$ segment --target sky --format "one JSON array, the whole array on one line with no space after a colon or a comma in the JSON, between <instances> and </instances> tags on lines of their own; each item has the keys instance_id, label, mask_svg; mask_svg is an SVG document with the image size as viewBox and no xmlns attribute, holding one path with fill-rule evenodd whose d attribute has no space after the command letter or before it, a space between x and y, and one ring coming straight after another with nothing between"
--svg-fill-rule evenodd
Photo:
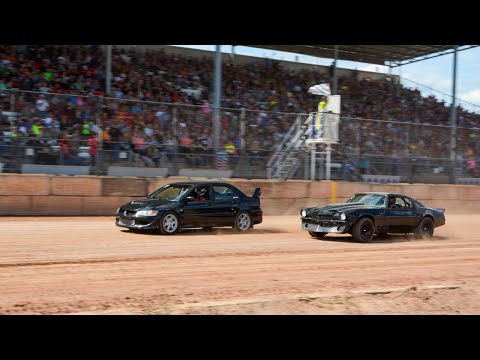
<instances>
[{"instance_id":1,"label":"sky","mask_svg":"<svg viewBox=\"0 0 480 360\"><path fill-rule=\"evenodd\" d=\"M451 104L453 77L453 54L446 55L401 66L392 69L392 74L400 76L405 87L421 90L422 96L435 95L438 100L444 100L446 104ZM480 113L480 47L457 52L457 80L456 85L457 101L465 110ZM292 53L240 46L236 46L234 50L235 54L255 56L280 60L299 62L328 66L332 64L333 59L321 58ZM384 73L390 72L388 66L377 65L341 60L337 60L337 67ZM215 45L175 45L177 46L207 50L215 50ZM221 45L221 51L230 55L232 51L232 45Z\"/></svg>"}]
</instances>

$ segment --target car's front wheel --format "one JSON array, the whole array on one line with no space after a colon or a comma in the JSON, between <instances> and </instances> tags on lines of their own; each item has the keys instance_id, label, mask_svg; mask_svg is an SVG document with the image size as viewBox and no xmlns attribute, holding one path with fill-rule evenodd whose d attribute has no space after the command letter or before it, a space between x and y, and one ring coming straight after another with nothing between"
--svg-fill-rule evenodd
<instances>
[{"instance_id":1,"label":"car's front wheel","mask_svg":"<svg viewBox=\"0 0 480 360\"><path fill-rule=\"evenodd\" d=\"M240 212L236 215L233 227L235 231L239 232L243 232L249 230L252 226L252 222L251 217L249 213L245 211L241 211L243 212Z\"/></svg>"},{"instance_id":2,"label":"car's front wheel","mask_svg":"<svg viewBox=\"0 0 480 360\"><path fill-rule=\"evenodd\" d=\"M434 225L433 221L429 218L425 217L420 223L417 227L414 232L415 238L419 239L430 238L433 236L434 230Z\"/></svg>"},{"instance_id":3,"label":"car's front wheel","mask_svg":"<svg viewBox=\"0 0 480 360\"><path fill-rule=\"evenodd\" d=\"M355 240L359 242L366 243L371 242L374 236L375 231L375 227L374 224L371 219L367 218L363 218L359 220L358 220L353 229L352 234Z\"/></svg>"},{"instance_id":4,"label":"car's front wheel","mask_svg":"<svg viewBox=\"0 0 480 360\"><path fill-rule=\"evenodd\" d=\"M316 232L312 231L308 231L308 232L312 237L320 239L325 237L324 236L328 233Z\"/></svg>"},{"instance_id":5,"label":"car's front wheel","mask_svg":"<svg viewBox=\"0 0 480 360\"><path fill-rule=\"evenodd\" d=\"M159 224L159 229L161 233L161 234L168 235L172 235L178 232L180 228L179 216L172 212L166 212L161 218Z\"/></svg>"}]
</instances>

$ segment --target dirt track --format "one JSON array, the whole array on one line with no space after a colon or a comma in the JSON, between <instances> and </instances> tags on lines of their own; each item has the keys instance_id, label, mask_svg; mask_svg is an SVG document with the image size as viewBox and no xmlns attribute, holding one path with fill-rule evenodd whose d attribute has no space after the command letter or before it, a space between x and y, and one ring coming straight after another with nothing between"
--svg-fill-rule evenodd
<instances>
[{"instance_id":1,"label":"dirt track","mask_svg":"<svg viewBox=\"0 0 480 360\"><path fill-rule=\"evenodd\" d=\"M311 239L307 233L299 229L299 216L269 216L251 232L237 235L230 229L214 229L211 233L193 229L174 236L133 233L114 226L114 217L6 217L0 218L0 314L226 314L480 314L480 238L472 227L472 223L479 223L480 215L447 215L447 224L437 229L432 240L415 240L412 236L393 235L370 244L355 243L350 236L330 236L322 240Z\"/></svg>"}]
</instances>

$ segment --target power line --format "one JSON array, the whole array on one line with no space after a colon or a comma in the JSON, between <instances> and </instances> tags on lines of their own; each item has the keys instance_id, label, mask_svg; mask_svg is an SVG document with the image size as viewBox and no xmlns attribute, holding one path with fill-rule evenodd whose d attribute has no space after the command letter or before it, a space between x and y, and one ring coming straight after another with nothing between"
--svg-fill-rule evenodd
<instances>
[{"instance_id":1,"label":"power line","mask_svg":"<svg viewBox=\"0 0 480 360\"><path fill-rule=\"evenodd\" d=\"M406 80L415 84L423 87L428 89L442 94L451 98L453 96L450 94L446 93L439 90L434 89L426 85L421 84L412 80L405 78L402 77L401 79L404 80ZM480 105L474 104L465 100L463 100L457 97L454 98L464 103L466 103L475 107L480 108Z\"/></svg>"}]
</instances>

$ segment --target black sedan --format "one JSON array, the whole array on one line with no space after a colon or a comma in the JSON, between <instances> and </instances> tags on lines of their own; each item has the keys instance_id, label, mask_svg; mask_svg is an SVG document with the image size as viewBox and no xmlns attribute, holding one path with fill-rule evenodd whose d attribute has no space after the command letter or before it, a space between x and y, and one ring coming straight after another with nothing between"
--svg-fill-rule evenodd
<instances>
[{"instance_id":1,"label":"black sedan","mask_svg":"<svg viewBox=\"0 0 480 360\"><path fill-rule=\"evenodd\" d=\"M261 192L260 188L256 188L252 196L248 196L231 184L220 182L184 182L168 184L153 192L144 199L129 202L121 206L116 212L116 225L133 230L158 230L162 234L172 235L178 232L183 228L194 228L201 227L205 229L216 227L229 226L238 231L246 231L252 228L254 224L260 224L262 220L262 210L260 206L260 198Z\"/></svg>"},{"instance_id":2,"label":"black sedan","mask_svg":"<svg viewBox=\"0 0 480 360\"><path fill-rule=\"evenodd\" d=\"M433 236L434 228L445 224L444 208L432 208L411 197L402 194L371 192L354 194L346 203L342 203L301 209L302 229L307 230L312 237L322 238L328 233L350 233L357 242L371 242L375 234L383 237L389 233L413 233L416 238L429 238Z\"/></svg>"}]
</instances>

